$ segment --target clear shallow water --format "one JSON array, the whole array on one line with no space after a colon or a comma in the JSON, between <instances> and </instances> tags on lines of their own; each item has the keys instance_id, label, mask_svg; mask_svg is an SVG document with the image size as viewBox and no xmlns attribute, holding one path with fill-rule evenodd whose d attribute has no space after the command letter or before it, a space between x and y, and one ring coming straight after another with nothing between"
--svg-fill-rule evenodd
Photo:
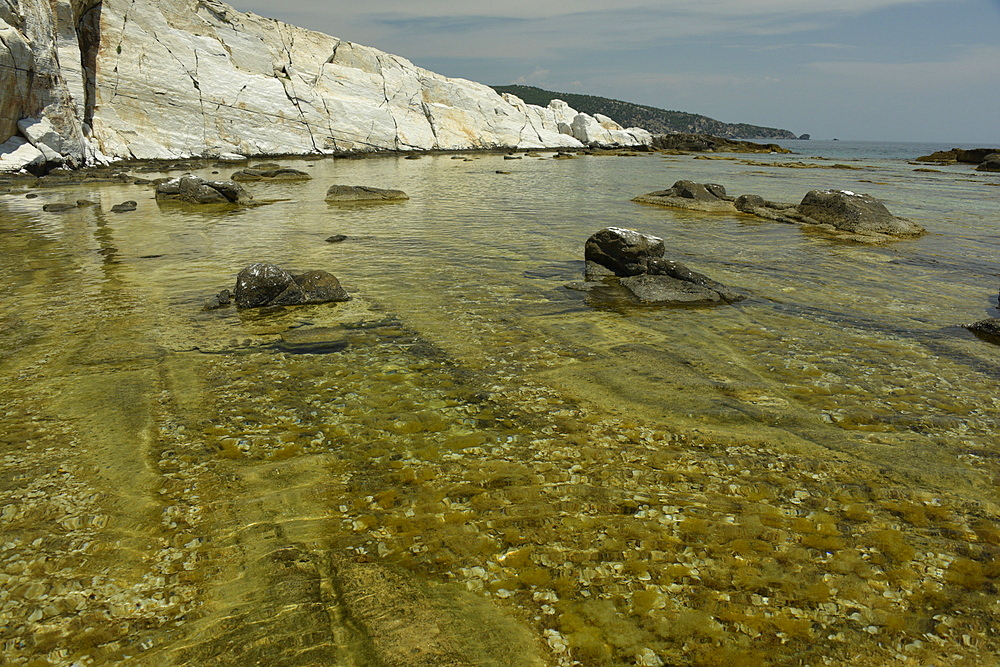
<instances>
[{"instance_id":1,"label":"clear shallow water","mask_svg":"<svg viewBox=\"0 0 1000 667\"><path fill-rule=\"evenodd\" d=\"M807 152L800 155L584 157L576 160L429 157L285 162L315 175L310 183L249 185L256 198L287 200L251 210L202 212L157 204L145 187L103 184L0 194L0 368L4 417L0 485L0 643L9 662L176 664L619 664L984 664L996 656L997 496L998 348L957 327L996 313L996 177L964 166L918 172L892 149L875 158ZM796 202L810 189L833 187L871 193L927 228L927 236L882 247L858 246L781 224L638 205L628 199L683 178L722 183L731 191ZM750 296L735 307L648 309L565 288L582 275L583 242L609 224L663 236L670 255ZM341 277L354 301L273 312L200 311L203 300L232 283L239 268L261 259L294 269L324 268ZM412 199L400 204L337 206L322 201L333 182L402 188ZM43 203L85 197L100 205L61 214L42 213ZM138 199L137 213L111 214L111 204Z\"/></svg>"}]
</instances>

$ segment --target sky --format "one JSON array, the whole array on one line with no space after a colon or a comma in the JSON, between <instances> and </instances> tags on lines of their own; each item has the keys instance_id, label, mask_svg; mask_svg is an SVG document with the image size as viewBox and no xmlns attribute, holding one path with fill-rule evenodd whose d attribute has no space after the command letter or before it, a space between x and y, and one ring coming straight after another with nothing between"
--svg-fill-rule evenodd
<instances>
[{"instance_id":1,"label":"sky","mask_svg":"<svg viewBox=\"0 0 1000 667\"><path fill-rule=\"evenodd\" d=\"M393 53L437 73L492 85L527 84L554 91L598 95L661 108L701 114L726 122L744 122L809 134L815 139L1000 144L1000 0L495 0L491 3L462 0L229 0L234 7Z\"/></svg>"}]
</instances>

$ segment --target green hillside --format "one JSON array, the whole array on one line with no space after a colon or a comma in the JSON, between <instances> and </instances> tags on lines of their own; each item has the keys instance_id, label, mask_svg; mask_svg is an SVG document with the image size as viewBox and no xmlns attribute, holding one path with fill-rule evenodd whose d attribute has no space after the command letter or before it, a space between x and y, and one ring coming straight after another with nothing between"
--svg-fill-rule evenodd
<instances>
[{"instance_id":1,"label":"green hillside","mask_svg":"<svg viewBox=\"0 0 1000 667\"><path fill-rule=\"evenodd\" d=\"M561 99L578 111L592 115L602 114L611 118L625 127L641 127L654 134L675 132L705 134L729 138L758 139L796 139L796 135L787 130L740 123L724 123L702 115L661 109L597 96L547 91L536 87L519 85L492 86L498 93L512 93L527 103L545 107L553 99Z\"/></svg>"}]
</instances>

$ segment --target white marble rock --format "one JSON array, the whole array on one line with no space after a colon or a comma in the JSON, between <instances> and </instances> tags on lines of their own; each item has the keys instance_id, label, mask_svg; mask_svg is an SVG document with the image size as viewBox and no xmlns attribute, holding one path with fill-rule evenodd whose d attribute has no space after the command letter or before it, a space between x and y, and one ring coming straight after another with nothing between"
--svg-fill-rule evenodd
<instances>
[{"instance_id":1,"label":"white marble rock","mask_svg":"<svg viewBox=\"0 0 1000 667\"><path fill-rule=\"evenodd\" d=\"M495 148L571 148L594 144L632 146L651 142L649 133L637 128L623 129L611 119L580 114L558 99L542 109L473 81L445 77L415 66L405 58L235 9L215 0L21 0L13 12L9 0L0 0L0 141L23 136L48 162L67 161L72 165L128 158L184 158L194 156L329 153L366 151ZM12 170L29 156L19 144L8 150L5 142L0 169ZM97 29L87 34L85 24L99 15ZM31 78L46 85L26 85Z\"/></svg>"}]
</instances>

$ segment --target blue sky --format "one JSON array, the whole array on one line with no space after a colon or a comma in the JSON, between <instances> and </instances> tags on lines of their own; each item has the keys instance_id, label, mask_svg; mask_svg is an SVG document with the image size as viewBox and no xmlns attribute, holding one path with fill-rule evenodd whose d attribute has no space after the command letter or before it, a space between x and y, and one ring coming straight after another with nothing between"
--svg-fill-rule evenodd
<instances>
[{"instance_id":1,"label":"blue sky","mask_svg":"<svg viewBox=\"0 0 1000 667\"><path fill-rule=\"evenodd\" d=\"M493 84L523 83L557 91L595 94L663 108L703 114L727 122L745 122L812 134L813 138L1000 144L1000 0L672 0L668 1L518 0L477 3L459 0L350 0L235 0L232 6L397 54L438 73Z\"/></svg>"}]
</instances>

